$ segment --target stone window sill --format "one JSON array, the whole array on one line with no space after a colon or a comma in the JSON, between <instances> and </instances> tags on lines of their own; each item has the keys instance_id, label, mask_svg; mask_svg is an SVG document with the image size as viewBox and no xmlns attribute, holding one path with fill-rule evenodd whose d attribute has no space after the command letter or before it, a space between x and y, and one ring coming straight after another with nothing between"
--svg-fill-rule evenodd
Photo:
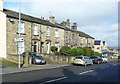
<instances>
[{"instance_id":1,"label":"stone window sill","mask_svg":"<svg viewBox=\"0 0 120 84\"><path fill-rule=\"evenodd\" d=\"M17 34L24 35L26 35L26 33L18 33L17 31Z\"/></svg>"}]
</instances>

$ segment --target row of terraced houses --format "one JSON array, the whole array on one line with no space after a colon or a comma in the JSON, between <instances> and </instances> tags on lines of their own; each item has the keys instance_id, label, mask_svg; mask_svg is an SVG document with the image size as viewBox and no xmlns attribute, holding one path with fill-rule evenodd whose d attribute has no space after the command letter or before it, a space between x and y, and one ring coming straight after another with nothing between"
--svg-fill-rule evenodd
<instances>
[{"instance_id":1,"label":"row of terraced houses","mask_svg":"<svg viewBox=\"0 0 120 84\"><path fill-rule=\"evenodd\" d=\"M70 23L69 19L60 23L57 23L54 16L50 16L48 21L43 18L44 17L40 18L28 15L22 13L21 16L21 21L19 24L19 14L18 12L6 9L3 9L1 6L0 8L0 19L2 20L2 24L0 21L1 28L0 33L1 40L0 47L1 45L0 52L0 56L5 57L14 55L18 55L18 53L22 54L24 52L28 51L36 53L51 53L50 47L52 46L56 46L57 47L57 51L59 51L62 46L77 47L77 46L84 47L91 47L94 51L98 51L104 47L105 50L107 47L105 41L102 41L102 46L95 45L94 43L98 41L93 37L83 32L78 30L77 23L73 23L72 27L71 25L70 27ZM21 28L20 26L21 24ZM99 41L101 41L100 39Z\"/></svg>"}]
</instances>

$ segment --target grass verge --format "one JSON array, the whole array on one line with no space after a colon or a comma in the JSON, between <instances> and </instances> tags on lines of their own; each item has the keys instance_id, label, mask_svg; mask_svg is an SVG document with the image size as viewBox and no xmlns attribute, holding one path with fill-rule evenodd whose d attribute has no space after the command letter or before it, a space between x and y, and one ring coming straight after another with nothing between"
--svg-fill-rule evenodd
<instances>
[{"instance_id":1,"label":"grass verge","mask_svg":"<svg viewBox=\"0 0 120 84\"><path fill-rule=\"evenodd\" d=\"M18 67L16 63L3 59L1 60L0 61L0 62L5 64L9 67L16 68Z\"/></svg>"}]
</instances>

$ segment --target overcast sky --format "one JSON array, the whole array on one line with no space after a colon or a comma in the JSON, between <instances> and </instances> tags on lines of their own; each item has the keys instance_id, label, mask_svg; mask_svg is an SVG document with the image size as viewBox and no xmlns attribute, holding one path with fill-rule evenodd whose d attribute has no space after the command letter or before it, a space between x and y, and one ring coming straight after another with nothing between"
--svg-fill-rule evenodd
<instances>
[{"instance_id":1,"label":"overcast sky","mask_svg":"<svg viewBox=\"0 0 120 84\"><path fill-rule=\"evenodd\" d=\"M38 17L43 17L47 20L50 14L50 13L55 16L55 20L59 23L60 22L65 21L70 18L71 26L73 22L77 22L78 26L78 30L82 31L96 38L97 39L105 40L107 42L108 46L118 46L118 0L22 0L22 13L23 13ZM10 9L12 10L19 11L19 0L4 0L4 8Z\"/></svg>"}]
</instances>

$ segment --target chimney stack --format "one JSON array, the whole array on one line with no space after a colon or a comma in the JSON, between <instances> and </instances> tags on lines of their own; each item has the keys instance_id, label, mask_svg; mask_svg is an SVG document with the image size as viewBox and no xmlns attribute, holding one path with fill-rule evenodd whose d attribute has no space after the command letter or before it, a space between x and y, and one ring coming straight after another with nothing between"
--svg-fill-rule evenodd
<instances>
[{"instance_id":1,"label":"chimney stack","mask_svg":"<svg viewBox=\"0 0 120 84\"><path fill-rule=\"evenodd\" d=\"M0 0L0 11L3 11L3 0Z\"/></svg>"},{"instance_id":2,"label":"chimney stack","mask_svg":"<svg viewBox=\"0 0 120 84\"><path fill-rule=\"evenodd\" d=\"M44 17L42 17L40 18L44 20Z\"/></svg>"},{"instance_id":3,"label":"chimney stack","mask_svg":"<svg viewBox=\"0 0 120 84\"><path fill-rule=\"evenodd\" d=\"M66 27L70 28L70 20L68 18L67 21L63 21L61 24Z\"/></svg>"},{"instance_id":4,"label":"chimney stack","mask_svg":"<svg viewBox=\"0 0 120 84\"><path fill-rule=\"evenodd\" d=\"M54 16L50 16L49 19L51 23L55 23L55 17Z\"/></svg>"},{"instance_id":5,"label":"chimney stack","mask_svg":"<svg viewBox=\"0 0 120 84\"><path fill-rule=\"evenodd\" d=\"M77 23L73 23L73 26L71 26L72 29L77 30Z\"/></svg>"}]
</instances>

